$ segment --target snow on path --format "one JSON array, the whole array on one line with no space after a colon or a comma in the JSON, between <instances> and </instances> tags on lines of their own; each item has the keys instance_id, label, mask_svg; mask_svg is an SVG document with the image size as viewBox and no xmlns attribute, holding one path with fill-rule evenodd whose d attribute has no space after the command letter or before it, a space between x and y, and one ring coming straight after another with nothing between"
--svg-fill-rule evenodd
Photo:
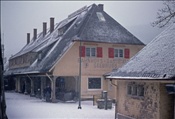
<instances>
[{"instance_id":1,"label":"snow on path","mask_svg":"<svg viewBox=\"0 0 175 119\"><path fill-rule=\"evenodd\" d=\"M92 101L82 101L82 109L77 109L78 107L78 102L76 103L48 103L41 100L37 98L33 97L31 97L28 95L21 94L13 92L6 92L5 94L6 98L7 110L7 115L9 119L114 119L114 107L111 109L106 110L102 109L98 109L97 106L93 106Z\"/></svg>"}]
</instances>

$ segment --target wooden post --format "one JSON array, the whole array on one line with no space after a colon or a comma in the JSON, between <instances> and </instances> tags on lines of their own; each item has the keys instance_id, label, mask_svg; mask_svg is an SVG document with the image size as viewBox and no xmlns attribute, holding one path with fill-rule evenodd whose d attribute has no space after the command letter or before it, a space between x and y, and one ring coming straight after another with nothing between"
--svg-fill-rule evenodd
<instances>
[{"instance_id":1,"label":"wooden post","mask_svg":"<svg viewBox=\"0 0 175 119\"><path fill-rule=\"evenodd\" d=\"M51 94L51 100L53 103L57 102L56 99L56 93L55 95L56 91L56 78L58 77L55 77L51 78L46 72L46 76L50 79L51 83L51 91L52 89Z\"/></svg>"},{"instance_id":2,"label":"wooden post","mask_svg":"<svg viewBox=\"0 0 175 119\"><path fill-rule=\"evenodd\" d=\"M44 80L43 82L44 78L42 77L40 78L41 82L41 91L40 89L41 93L41 98L45 97L44 96L43 94L44 86Z\"/></svg>"},{"instance_id":3,"label":"wooden post","mask_svg":"<svg viewBox=\"0 0 175 119\"><path fill-rule=\"evenodd\" d=\"M53 103L57 102L56 101L56 94L55 96L56 92L56 77L53 77L51 84L52 84L51 87L52 91L51 95L53 96L51 98Z\"/></svg>"},{"instance_id":4,"label":"wooden post","mask_svg":"<svg viewBox=\"0 0 175 119\"><path fill-rule=\"evenodd\" d=\"M35 96L34 91L34 82L32 78L28 75L25 75L30 79L31 83L31 88L30 86L31 91L30 96L33 97Z\"/></svg>"},{"instance_id":5,"label":"wooden post","mask_svg":"<svg viewBox=\"0 0 175 119\"><path fill-rule=\"evenodd\" d=\"M17 90L20 94L21 90L21 86L20 77L18 77L17 79L18 85Z\"/></svg>"},{"instance_id":6,"label":"wooden post","mask_svg":"<svg viewBox=\"0 0 175 119\"><path fill-rule=\"evenodd\" d=\"M31 81L31 96L32 96L36 95L34 93L34 82L32 78Z\"/></svg>"},{"instance_id":7,"label":"wooden post","mask_svg":"<svg viewBox=\"0 0 175 119\"><path fill-rule=\"evenodd\" d=\"M24 94L27 95L27 79L23 79L25 80L24 84L25 82L24 86L25 84L25 89Z\"/></svg>"},{"instance_id":8,"label":"wooden post","mask_svg":"<svg viewBox=\"0 0 175 119\"><path fill-rule=\"evenodd\" d=\"M18 92L18 78L15 78L15 92Z\"/></svg>"}]
</instances>

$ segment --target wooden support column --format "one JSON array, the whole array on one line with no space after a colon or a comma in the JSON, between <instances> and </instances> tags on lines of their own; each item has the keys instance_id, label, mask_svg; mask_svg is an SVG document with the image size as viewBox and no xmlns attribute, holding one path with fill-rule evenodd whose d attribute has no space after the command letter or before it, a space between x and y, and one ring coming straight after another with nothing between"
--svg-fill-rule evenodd
<instances>
[{"instance_id":1,"label":"wooden support column","mask_svg":"<svg viewBox=\"0 0 175 119\"><path fill-rule=\"evenodd\" d=\"M24 84L25 82L24 86L25 84L25 90L24 94L27 95L27 79L25 79Z\"/></svg>"},{"instance_id":2,"label":"wooden support column","mask_svg":"<svg viewBox=\"0 0 175 119\"><path fill-rule=\"evenodd\" d=\"M21 93L21 86L20 77L17 77L17 84L18 82L17 87L17 92Z\"/></svg>"},{"instance_id":3,"label":"wooden support column","mask_svg":"<svg viewBox=\"0 0 175 119\"><path fill-rule=\"evenodd\" d=\"M46 72L46 76L50 79L51 83L51 91L52 89L51 94L51 100L53 103L57 102L56 97L56 78L58 77L55 77L51 78Z\"/></svg>"},{"instance_id":4,"label":"wooden support column","mask_svg":"<svg viewBox=\"0 0 175 119\"><path fill-rule=\"evenodd\" d=\"M53 77L51 84L52 93L51 94L51 98L53 103L57 102L56 101L56 77Z\"/></svg>"},{"instance_id":5,"label":"wooden support column","mask_svg":"<svg viewBox=\"0 0 175 119\"><path fill-rule=\"evenodd\" d=\"M15 78L15 92L18 92L18 78Z\"/></svg>"},{"instance_id":6,"label":"wooden support column","mask_svg":"<svg viewBox=\"0 0 175 119\"><path fill-rule=\"evenodd\" d=\"M42 77L40 78L41 82L41 98L45 97L44 96L43 94L44 86L44 77Z\"/></svg>"},{"instance_id":7,"label":"wooden support column","mask_svg":"<svg viewBox=\"0 0 175 119\"><path fill-rule=\"evenodd\" d=\"M27 76L30 80L31 84L30 82L31 86L30 89L31 93L30 91L30 96L33 97L35 96L34 91L34 82L32 78L27 75Z\"/></svg>"},{"instance_id":8,"label":"wooden support column","mask_svg":"<svg viewBox=\"0 0 175 119\"><path fill-rule=\"evenodd\" d=\"M34 83L33 79L30 78L31 82L31 92L30 96L33 97L35 96L34 91Z\"/></svg>"}]
</instances>

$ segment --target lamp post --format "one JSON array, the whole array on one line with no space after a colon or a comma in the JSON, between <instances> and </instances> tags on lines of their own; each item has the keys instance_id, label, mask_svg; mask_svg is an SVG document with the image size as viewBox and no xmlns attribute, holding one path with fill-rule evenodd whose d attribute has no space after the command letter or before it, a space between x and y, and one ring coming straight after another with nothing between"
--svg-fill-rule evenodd
<instances>
[{"instance_id":1,"label":"lamp post","mask_svg":"<svg viewBox=\"0 0 175 119\"><path fill-rule=\"evenodd\" d=\"M79 85L79 102L78 109L82 109L81 104L81 58L82 52L81 45L82 47L81 41L80 39L79 55L79 59L80 57L79 64L79 82L78 80L79 84L78 87Z\"/></svg>"}]
</instances>

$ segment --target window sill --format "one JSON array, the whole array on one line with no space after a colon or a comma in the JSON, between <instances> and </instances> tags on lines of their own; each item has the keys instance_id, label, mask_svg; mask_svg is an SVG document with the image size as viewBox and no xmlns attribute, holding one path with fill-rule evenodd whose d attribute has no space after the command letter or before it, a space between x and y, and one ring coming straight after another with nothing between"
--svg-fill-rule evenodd
<instances>
[{"instance_id":1,"label":"window sill","mask_svg":"<svg viewBox=\"0 0 175 119\"><path fill-rule=\"evenodd\" d=\"M138 100L142 99L143 101L144 97L145 96L136 96L132 95L128 95L126 96L134 99L140 99Z\"/></svg>"}]
</instances>

